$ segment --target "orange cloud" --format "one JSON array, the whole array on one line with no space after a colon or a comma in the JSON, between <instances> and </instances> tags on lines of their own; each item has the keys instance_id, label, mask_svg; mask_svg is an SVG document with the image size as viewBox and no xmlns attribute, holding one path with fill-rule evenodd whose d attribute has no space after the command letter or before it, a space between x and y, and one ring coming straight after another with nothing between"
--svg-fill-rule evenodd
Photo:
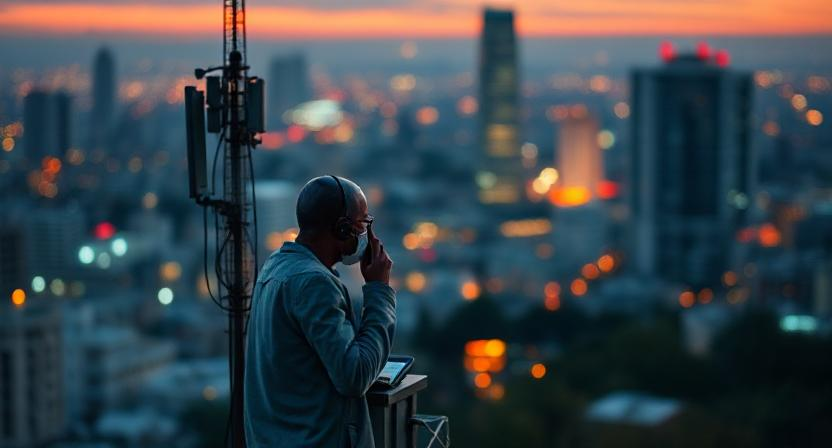
<instances>
[{"instance_id":1,"label":"orange cloud","mask_svg":"<svg viewBox=\"0 0 832 448\"><path fill-rule=\"evenodd\" d=\"M609 35L695 35L712 34L735 35L764 34L784 35L832 33L832 4L822 0L807 0L789 3L777 0L692 2L681 0L635 0L624 2L617 0L593 0L570 4L536 0L527 0L517 5L517 25L520 33L527 37ZM256 39L285 38L322 39L339 38L431 38L476 36L480 27L480 2L471 0L434 0L423 6L373 7L337 10L259 5L248 6L248 37ZM221 33L222 17L219 5L154 3L103 4L66 2L62 3L33 3L0 5L0 26L5 34L25 34L80 35L89 33L140 37L151 36L190 38L215 37Z\"/></svg>"}]
</instances>

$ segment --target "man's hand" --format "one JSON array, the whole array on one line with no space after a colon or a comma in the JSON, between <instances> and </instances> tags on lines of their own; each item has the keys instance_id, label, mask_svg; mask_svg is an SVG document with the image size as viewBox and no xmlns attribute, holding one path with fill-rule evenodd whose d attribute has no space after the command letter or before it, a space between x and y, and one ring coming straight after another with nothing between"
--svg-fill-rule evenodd
<instances>
[{"instance_id":1,"label":"man's hand","mask_svg":"<svg viewBox=\"0 0 832 448\"><path fill-rule=\"evenodd\" d=\"M369 244L364 255L361 260L360 266L365 282L378 281L388 284L391 270L393 263L389 256L384 249L383 245L375 235L371 225L368 229L368 234Z\"/></svg>"}]
</instances>

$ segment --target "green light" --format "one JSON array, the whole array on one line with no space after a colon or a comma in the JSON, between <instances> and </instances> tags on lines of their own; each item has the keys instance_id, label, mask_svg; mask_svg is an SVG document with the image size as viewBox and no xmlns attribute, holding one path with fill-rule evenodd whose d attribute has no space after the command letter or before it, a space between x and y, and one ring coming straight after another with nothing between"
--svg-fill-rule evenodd
<instances>
[{"instance_id":1,"label":"green light","mask_svg":"<svg viewBox=\"0 0 832 448\"><path fill-rule=\"evenodd\" d=\"M167 306L172 303L174 295L171 289L167 287L159 289L157 296L158 301L163 305Z\"/></svg>"},{"instance_id":2,"label":"green light","mask_svg":"<svg viewBox=\"0 0 832 448\"><path fill-rule=\"evenodd\" d=\"M89 246L83 246L79 249L78 256L79 261L83 264L90 264L94 261L95 257L95 253L93 249Z\"/></svg>"},{"instance_id":3,"label":"green light","mask_svg":"<svg viewBox=\"0 0 832 448\"><path fill-rule=\"evenodd\" d=\"M34 277L33 277L31 285L32 289L35 293L40 293L44 291L46 287L46 283L44 278L41 276L36 276Z\"/></svg>"},{"instance_id":4,"label":"green light","mask_svg":"<svg viewBox=\"0 0 832 448\"><path fill-rule=\"evenodd\" d=\"M115 256L120 257L126 254L128 247L126 240L120 237L113 240L111 244L111 251Z\"/></svg>"}]
</instances>

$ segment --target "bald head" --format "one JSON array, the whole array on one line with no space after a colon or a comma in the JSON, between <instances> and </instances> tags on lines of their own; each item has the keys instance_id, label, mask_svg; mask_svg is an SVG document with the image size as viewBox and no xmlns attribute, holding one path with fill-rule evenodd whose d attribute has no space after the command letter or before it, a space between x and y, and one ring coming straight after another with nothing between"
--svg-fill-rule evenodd
<instances>
[{"instance_id":1,"label":"bald head","mask_svg":"<svg viewBox=\"0 0 832 448\"><path fill-rule=\"evenodd\" d=\"M311 179L302 189L297 200L296 213L298 225L301 232L312 235L332 229L337 220L345 214L354 222L362 218L366 213L367 209L366 198L358 185L347 179L339 177L340 183L344 192L343 197L336 181L330 176L321 176Z\"/></svg>"}]
</instances>

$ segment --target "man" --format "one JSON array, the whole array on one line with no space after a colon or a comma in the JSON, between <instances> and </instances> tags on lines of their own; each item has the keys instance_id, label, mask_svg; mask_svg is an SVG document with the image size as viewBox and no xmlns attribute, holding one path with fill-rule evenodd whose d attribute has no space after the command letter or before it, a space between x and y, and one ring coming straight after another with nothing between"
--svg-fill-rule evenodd
<instances>
[{"instance_id":1,"label":"man","mask_svg":"<svg viewBox=\"0 0 832 448\"><path fill-rule=\"evenodd\" d=\"M296 242L287 242L265 262L254 289L248 331L245 379L245 427L248 447L374 447L365 394L385 364L391 348L395 324L395 291L388 285L392 262L372 229L373 218L368 214L367 201L361 189L351 181L333 176L322 176L310 180L299 194L296 210L299 232ZM356 315L347 290L333 267L335 263L353 264L358 260L365 282L363 316Z\"/></svg>"}]
</instances>

